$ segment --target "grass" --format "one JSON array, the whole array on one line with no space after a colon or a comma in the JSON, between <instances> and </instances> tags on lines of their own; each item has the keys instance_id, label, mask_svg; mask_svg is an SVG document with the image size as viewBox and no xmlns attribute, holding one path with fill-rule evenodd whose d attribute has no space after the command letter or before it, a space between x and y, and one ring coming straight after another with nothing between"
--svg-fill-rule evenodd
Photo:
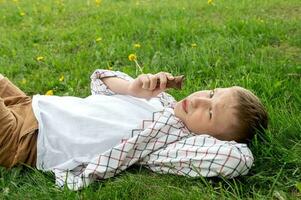
<instances>
[{"instance_id":1,"label":"grass","mask_svg":"<svg viewBox=\"0 0 301 200\"><path fill-rule=\"evenodd\" d=\"M130 53L136 53L139 63L143 65L145 73L155 73L161 71L169 71L176 75L185 74L186 78L185 87L182 91L171 90L170 93L178 100L195 91L201 89L239 85L251 90L260 97L267 108L270 116L270 125L263 142L254 139L251 148L256 159L255 164L248 175L230 180L215 178L188 178L171 175L156 174L138 166L133 167L116 177L96 183L79 192L57 189L54 184L54 176L49 173L43 173L27 167L17 167L10 170L0 169L0 199L192 199L301 199L301 113L301 3L297 0L245 0L241 1L229 0L214 0L212 5L200 0L181 1L177 0L134 0L103 0L98 6L95 1L64 0L48 1L21 0L17 1L0 0L0 72L4 74L29 95L38 93L43 94L52 89L55 95L71 95L84 97L89 95L89 76L96 68L106 68L123 71L135 77L135 66L127 58ZM134 48L135 43L140 43L141 48ZM36 61L40 55L44 59ZM100 36L102 41L96 41ZM64 81L59 80L64 75Z\"/></svg>"}]
</instances>

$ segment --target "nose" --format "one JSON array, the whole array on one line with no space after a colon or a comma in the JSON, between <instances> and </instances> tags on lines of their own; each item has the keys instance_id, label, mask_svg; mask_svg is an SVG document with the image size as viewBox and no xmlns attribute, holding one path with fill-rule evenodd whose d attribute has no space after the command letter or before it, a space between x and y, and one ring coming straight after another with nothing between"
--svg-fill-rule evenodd
<instances>
[{"instance_id":1,"label":"nose","mask_svg":"<svg viewBox=\"0 0 301 200\"><path fill-rule=\"evenodd\" d=\"M192 107L196 108L201 106L202 107L210 107L212 102L211 103L211 99L206 98L202 97L195 97L192 99L191 100Z\"/></svg>"}]
</instances>

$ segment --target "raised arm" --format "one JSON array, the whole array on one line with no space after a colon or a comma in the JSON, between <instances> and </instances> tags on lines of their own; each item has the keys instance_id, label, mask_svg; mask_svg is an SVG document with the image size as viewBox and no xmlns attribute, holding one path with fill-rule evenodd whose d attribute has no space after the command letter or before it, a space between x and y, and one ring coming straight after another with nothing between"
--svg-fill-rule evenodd
<instances>
[{"instance_id":1,"label":"raised arm","mask_svg":"<svg viewBox=\"0 0 301 200\"><path fill-rule=\"evenodd\" d=\"M117 94L119 94L130 95L129 88L129 86L131 82L128 81L118 77L104 77L106 78L102 78L102 80L110 90Z\"/></svg>"},{"instance_id":2,"label":"raised arm","mask_svg":"<svg viewBox=\"0 0 301 200\"><path fill-rule=\"evenodd\" d=\"M92 95L112 95L116 94L115 92L110 89L109 88L103 81L105 78L114 77L122 79L126 81L132 81L133 79L133 78L126 74L122 72L118 71L114 71L101 69L96 69L92 74L90 78L91 78L91 91Z\"/></svg>"},{"instance_id":3,"label":"raised arm","mask_svg":"<svg viewBox=\"0 0 301 200\"><path fill-rule=\"evenodd\" d=\"M127 80L122 77L113 74L109 75L103 75L106 73L114 73L107 70L101 71L97 71L91 76L92 82L91 89L92 87L92 93L98 94L98 91L107 91L106 95L107 94L117 94L130 95L136 97L148 99L156 96L167 89L166 86L167 80L171 80L175 78L170 74L165 72L161 72L154 75L150 74L143 74L139 75L136 79L132 80ZM158 87L157 85L160 80L160 86Z\"/></svg>"},{"instance_id":4,"label":"raised arm","mask_svg":"<svg viewBox=\"0 0 301 200\"><path fill-rule=\"evenodd\" d=\"M110 89L116 93L121 94L130 95L135 97L148 99L156 96L160 93L165 91L167 89L166 87L167 79L173 79L173 78L170 74L163 72L161 72L154 75L150 74L142 74L137 77L134 81L128 82L124 80L117 78L114 77L108 78L103 79L103 81ZM158 87L157 85L160 80L160 84Z\"/></svg>"}]
</instances>

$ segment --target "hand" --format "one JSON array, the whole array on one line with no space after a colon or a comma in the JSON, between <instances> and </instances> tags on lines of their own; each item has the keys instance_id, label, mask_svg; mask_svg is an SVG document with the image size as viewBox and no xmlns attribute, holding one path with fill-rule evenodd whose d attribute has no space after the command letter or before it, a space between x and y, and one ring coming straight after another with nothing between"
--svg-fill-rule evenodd
<instances>
[{"instance_id":1,"label":"hand","mask_svg":"<svg viewBox=\"0 0 301 200\"><path fill-rule=\"evenodd\" d=\"M156 96L160 93L166 90L166 86L167 80L173 80L174 78L170 73L164 72L160 72L154 75L152 74L142 74L137 77L134 81L129 84L128 89L129 94L133 96L142 98L149 99Z\"/></svg>"}]
</instances>

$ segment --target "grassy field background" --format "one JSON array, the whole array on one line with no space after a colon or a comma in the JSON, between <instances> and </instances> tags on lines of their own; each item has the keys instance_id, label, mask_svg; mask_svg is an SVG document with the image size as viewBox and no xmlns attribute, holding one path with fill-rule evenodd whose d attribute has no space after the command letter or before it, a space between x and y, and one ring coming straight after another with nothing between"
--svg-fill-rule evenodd
<instances>
[{"instance_id":1,"label":"grassy field background","mask_svg":"<svg viewBox=\"0 0 301 200\"><path fill-rule=\"evenodd\" d=\"M195 0L182 1L178 0L105 0L101 1L59 0L22 0L16 1L0 0L0 73L4 74L29 95L38 93L43 94L50 90L56 95L72 95L84 97L89 95L89 76L97 68L117 70L136 76L134 63L128 61L128 54L135 53L138 57L138 61L144 68L144 73L155 73L161 71L168 71L176 75L182 74L186 76L185 88L180 91L172 90L168 91L179 100L194 91L201 89L239 85L251 90L260 97L267 108L270 116L270 125L263 142L255 140L251 147L256 162L248 175L231 180L200 178L194 179L170 175L155 174L139 166L133 167L116 177L96 183L79 192L55 188L54 177L51 173L43 173L31 168L19 167L8 170L0 167L0 199L191 199L301 199L301 34L301 2L297 0L241 0L215 0L211 1Z\"/></svg>"}]
</instances>

